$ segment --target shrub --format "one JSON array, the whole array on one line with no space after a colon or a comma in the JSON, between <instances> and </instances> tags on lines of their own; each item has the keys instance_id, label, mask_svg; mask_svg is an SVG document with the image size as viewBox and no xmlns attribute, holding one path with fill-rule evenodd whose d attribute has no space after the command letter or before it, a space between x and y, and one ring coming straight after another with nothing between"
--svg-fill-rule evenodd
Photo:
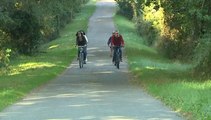
<instances>
[{"instance_id":1,"label":"shrub","mask_svg":"<svg viewBox=\"0 0 211 120\"><path fill-rule=\"evenodd\" d=\"M7 67L8 66L10 61L9 56L10 58L11 49L8 49L4 50L0 50L0 68L3 67Z\"/></svg>"},{"instance_id":2,"label":"shrub","mask_svg":"<svg viewBox=\"0 0 211 120\"><path fill-rule=\"evenodd\" d=\"M40 33L40 26L36 17L31 14L28 13L28 12L20 10L16 10L18 11L14 11L11 15L12 20L13 18L14 23L12 29L11 27L9 33L11 34L12 40L12 46L17 49L20 53L27 54L31 54L36 50L39 43Z\"/></svg>"},{"instance_id":3,"label":"shrub","mask_svg":"<svg viewBox=\"0 0 211 120\"><path fill-rule=\"evenodd\" d=\"M133 17L133 9L130 3L126 0L115 0L118 4L119 8L120 8L118 12L119 13L130 19L134 18Z\"/></svg>"},{"instance_id":4,"label":"shrub","mask_svg":"<svg viewBox=\"0 0 211 120\"><path fill-rule=\"evenodd\" d=\"M145 40L144 38L146 44L150 46L154 44L154 43L157 38L158 33L156 29L153 27L151 22L142 20L136 20L138 21L136 26L137 28L137 30L140 35L145 38Z\"/></svg>"},{"instance_id":5,"label":"shrub","mask_svg":"<svg viewBox=\"0 0 211 120\"><path fill-rule=\"evenodd\" d=\"M9 62L9 60L11 49L7 49L9 48L8 43L8 41L9 43L11 39L10 38L7 33L3 31L0 29L0 67L4 67L8 66Z\"/></svg>"},{"instance_id":6,"label":"shrub","mask_svg":"<svg viewBox=\"0 0 211 120\"><path fill-rule=\"evenodd\" d=\"M198 45L195 50L195 54L194 58L195 66L194 71L197 73L199 73L204 76L210 76L211 74L211 66L210 68L211 64L211 34L205 34L201 39L198 44Z\"/></svg>"}]
</instances>

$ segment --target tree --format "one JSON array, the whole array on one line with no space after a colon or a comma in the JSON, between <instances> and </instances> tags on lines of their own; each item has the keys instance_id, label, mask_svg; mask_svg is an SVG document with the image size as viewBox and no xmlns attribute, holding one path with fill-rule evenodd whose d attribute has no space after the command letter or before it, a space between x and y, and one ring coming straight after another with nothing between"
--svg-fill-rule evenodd
<instances>
[{"instance_id":1,"label":"tree","mask_svg":"<svg viewBox=\"0 0 211 120\"><path fill-rule=\"evenodd\" d=\"M204 43L208 43L210 40L211 28L211 2L208 0L185 0L181 1L175 0L116 0L123 14L128 9L133 9L129 17L133 16L133 19L136 20L138 31L145 39L146 43L149 45L155 45L162 54L169 58L174 59L179 59L188 60L196 56L200 56L196 54L200 54L204 57L197 61L198 66L203 63L203 67L196 67L197 69L200 68L200 70L208 68L210 61L210 55L205 52L196 52L197 50L201 51L200 49L204 47L208 52L211 44L203 44L202 40L203 41L208 41ZM129 16L126 13L125 16Z\"/></svg>"}]
</instances>

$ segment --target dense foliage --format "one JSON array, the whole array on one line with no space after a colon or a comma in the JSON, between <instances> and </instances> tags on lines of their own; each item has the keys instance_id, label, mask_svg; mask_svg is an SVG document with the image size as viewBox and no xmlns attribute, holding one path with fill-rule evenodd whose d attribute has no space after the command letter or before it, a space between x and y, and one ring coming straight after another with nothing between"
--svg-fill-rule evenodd
<instances>
[{"instance_id":1,"label":"dense foliage","mask_svg":"<svg viewBox=\"0 0 211 120\"><path fill-rule=\"evenodd\" d=\"M0 0L1 4L0 5L0 66L4 66L8 63L9 59L9 54L14 53L31 55L32 53L36 52L39 45L50 40L52 40L58 37L60 29L70 22L75 15L75 13L79 12L81 7L87 0L30 0Z\"/></svg>"},{"instance_id":2,"label":"dense foliage","mask_svg":"<svg viewBox=\"0 0 211 120\"><path fill-rule=\"evenodd\" d=\"M211 67L209 67L211 62L210 53L211 43L210 45L211 37L211 4L210 0L185 0L181 1L175 0L116 0L119 5L121 11L127 10L131 10L130 15L126 14L130 20L132 17L135 22L136 20L138 32L144 37L147 44L157 47L160 52L169 58L174 59L191 60L189 59L195 58L194 60L196 64L194 69L197 71L203 71L203 73L211 73Z\"/></svg>"}]
</instances>

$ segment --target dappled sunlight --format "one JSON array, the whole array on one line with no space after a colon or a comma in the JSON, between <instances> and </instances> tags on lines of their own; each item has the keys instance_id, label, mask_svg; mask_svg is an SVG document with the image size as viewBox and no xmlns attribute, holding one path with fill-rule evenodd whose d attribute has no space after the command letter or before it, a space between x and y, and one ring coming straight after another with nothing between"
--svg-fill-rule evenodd
<instances>
[{"instance_id":1,"label":"dappled sunlight","mask_svg":"<svg viewBox=\"0 0 211 120\"><path fill-rule=\"evenodd\" d=\"M152 70L156 69L156 68L151 66L147 66L144 68Z\"/></svg>"},{"instance_id":2,"label":"dappled sunlight","mask_svg":"<svg viewBox=\"0 0 211 120\"><path fill-rule=\"evenodd\" d=\"M11 89L10 90L8 89L9 90L4 90L0 92L0 97L9 96L13 94L11 93L15 93L15 91Z\"/></svg>"},{"instance_id":3,"label":"dappled sunlight","mask_svg":"<svg viewBox=\"0 0 211 120\"><path fill-rule=\"evenodd\" d=\"M136 71L139 71L144 68L144 69L153 70L162 70L167 69L165 65L163 67L155 65L150 64L152 63L147 63L139 62L141 63L137 62L136 62L129 63L132 65L137 67L134 67L135 72ZM137 66L138 65L140 66Z\"/></svg>"},{"instance_id":4,"label":"dappled sunlight","mask_svg":"<svg viewBox=\"0 0 211 120\"><path fill-rule=\"evenodd\" d=\"M111 74L115 72L113 71L104 71L100 72L92 72L95 74Z\"/></svg>"},{"instance_id":5,"label":"dappled sunlight","mask_svg":"<svg viewBox=\"0 0 211 120\"><path fill-rule=\"evenodd\" d=\"M47 49L53 49L59 47L59 45L52 45Z\"/></svg>"},{"instance_id":6,"label":"dappled sunlight","mask_svg":"<svg viewBox=\"0 0 211 120\"><path fill-rule=\"evenodd\" d=\"M41 100L53 98L69 98L83 96L86 94L78 94L74 93L70 93L68 94L60 94L53 96L44 96L46 97L42 96L33 97L25 99L25 101L28 101Z\"/></svg>"},{"instance_id":7,"label":"dappled sunlight","mask_svg":"<svg viewBox=\"0 0 211 120\"><path fill-rule=\"evenodd\" d=\"M84 94L58 94L60 95L53 96L51 97L59 98L63 98L76 97L86 95Z\"/></svg>"},{"instance_id":8,"label":"dappled sunlight","mask_svg":"<svg viewBox=\"0 0 211 120\"><path fill-rule=\"evenodd\" d=\"M163 67L150 66L146 66L145 69L152 70L167 70L167 68L165 67L161 68Z\"/></svg>"},{"instance_id":9,"label":"dappled sunlight","mask_svg":"<svg viewBox=\"0 0 211 120\"><path fill-rule=\"evenodd\" d=\"M86 95L88 99L89 97L90 101L96 102L99 101L97 102L102 101L105 99L101 99L105 96L104 95L115 92L113 91L90 91L92 92L87 92Z\"/></svg>"},{"instance_id":10,"label":"dappled sunlight","mask_svg":"<svg viewBox=\"0 0 211 120\"><path fill-rule=\"evenodd\" d=\"M168 70L181 71L185 71L191 68L193 66L189 64L176 63L178 62L166 63L165 61L159 60L154 60L146 58L135 58L138 60L133 60L133 62L130 62L130 65L135 66L137 66L133 68L136 70L142 68L144 68L150 70Z\"/></svg>"},{"instance_id":11,"label":"dappled sunlight","mask_svg":"<svg viewBox=\"0 0 211 120\"><path fill-rule=\"evenodd\" d=\"M91 99L90 101L96 102L103 101L102 99Z\"/></svg>"},{"instance_id":12,"label":"dappled sunlight","mask_svg":"<svg viewBox=\"0 0 211 120\"><path fill-rule=\"evenodd\" d=\"M78 119L81 120L91 120L96 119L96 117L94 116L89 115L91 116L83 116Z\"/></svg>"},{"instance_id":13,"label":"dappled sunlight","mask_svg":"<svg viewBox=\"0 0 211 120\"><path fill-rule=\"evenodd\" d=\"M103 0L103 2L108 2L108 3L112 2L112 3L116 1L112 0ZM99 1L101 0L96 0Z\"/></svg>"},{"instance_id":14,"label":"dappled sunlight","mask_svg":"<svg viewBox=\"0 0 211 120\"><path fill-rule=\"evenodd\" d=\"M68 119L63 118L65 119L61 118L62 119L56 118L58 119L46 119L49 120L71 120L73 119L69 119L67 118Z\"/></svg>"},{"instance_id":15,"label":"dappled sunlight","mask_svg":"<svg viewBox=\"0 0 211 120\"><path fill-rule=\"evenodd\" d=\"M186 88L188 88L200 90L211 89L211 81L207 81L203 82L182 82L181 84Z\"/></svg>"},{"instance_id":16,"label":"dappled sunlight","mask_svg":"<svg viewBox=\"0 0 211 120\"><path fill-rule=\"evenodd\" d=\"M185 71L187 70L192 66L187 64L173 63L165 63L157 62L156 65L157 70L158 69L165 70L169 69L168 70Z\"/></svg>"},{"instance_id":17,"label":"dappled sunlight","mask_svg":"<svg viewBox=\"0 0 211 120\"><path fill-rule=\"evenodd\" d=\"M102 119L103 120L137 120L139 119L130 118L126 116L109 116Z\"/></svg>"},{"instance_id":18,"label":"dappled sunlight","mask_svg":"<svg viewBox=\"0 0 211 120\"><path fill-rule=\"evenodd\" d=\"M102 101L102 99L101 99L104 95L116 92L117 91L111 91L105 90L107 91L103 90L102 91L98 90L100 91L90 91L79 93L72 93L60 94L52 95L38 96L27 98L25 98L23 102L17 103L17 105L25 106L29 106L35 104L45 101L49 99L59 99L63 98L70 99L84 97L90 99L90 101ZM74 104L70 105L67 106L71 107L84 107L90 105L88 104Z\"/></svg>"},{"instance_id":19,"label":"dappled sunlight","mask_svg":"<svg viewBox=\"0 0 211 120\"><path fill-rule=\"evenodd\" d=\"M100 48L98 47L88 47L87 50L98 50Z\"/></svg>"},{"instance_id":20,"label":"dappled sunlight","mask_svg":"<svg viewBox=\"0 0 211 120\"><path fill-rule=\"evenodd\" d=\"M102 63L96 63L95 66L99 66L97 67L108 65L108 63L100 62Z\"/></svg>"},{"instance_id":21,"label":"dappled sunlight","mask_svg":"<svg viewBox=\"0 0 211 120\"><path fill-rule=\"evenodd\" d=\"M42 62L28 62L30 63L26 63L18 65L18 66L11 70L10 74L8 75L15 75L20 74L25 71L32 69L35 69L48 67L52 67L57 66L55 64Z\"/></svg>"},{"instance_id":22,"label":"dappled sunlight","mask_svg":"<svg viewBox=\"0 0 211 120\"><path fill-rule=\"evenodd\" d=\"M90 91L92 92L87 92L92 94L103 93L113 93L115 91Z\"/></svg>"},{"instance_id":23,"label":"dappled sunlight","mask_svg":"<svg viewBox=\"0 0 211 120\"><path fill-rule=\"evenodd\" d=\"M67 105L70 107L83 107L90 106L90 104L75 104L71 105Z\"/></svg>"},{"instance_id":24,"label":"dappled sunlight","mask_svg":"<svg viewBox=\"0 0 211 120\"><path fill-rule=\"evenodd\" d=\"M134 67L136 68L133 70L138 71L140 71L142 69L138 67Z\"/></svg>"},{"instance_id":25,"label":"dappled sunlight","mask_svg":"<svg viewBox=\"0 0 211 120\"><path fill-rule=\"evenodd\" d=\"M26 101L22 102L16 104L18 105L27 106L32 105L38 103L36 102L32 102L34 101L29 102Z\"/></svg>"}]
</instances>

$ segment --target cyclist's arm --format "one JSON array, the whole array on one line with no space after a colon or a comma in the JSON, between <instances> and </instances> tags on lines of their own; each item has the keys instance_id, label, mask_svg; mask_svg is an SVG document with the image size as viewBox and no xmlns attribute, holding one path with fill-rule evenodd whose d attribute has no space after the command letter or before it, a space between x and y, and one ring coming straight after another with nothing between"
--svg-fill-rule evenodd
<instances>
[{"instance_id":1,"label":"cyclist's arm","mask_svg":"<svg viewBox=\"0 0 211 120\"><path fill-rule=\"evenodd\" d=\"M114 46L114 37L112 35L111 40L111 46Z\"/></svg>"},{"instance_id":2,"label":"cyclist's arm","mask_svg":"<svg viewBox=\"0 0 211 120\"><path fill-rule=\"evenodd\" d=\"M107 43L108 47L111 43L111 37L110 37Z\"/></svg>"},{"instance_id":3,"label":"cyclist's arm","mask_svg":"<svg viewBox=\"0 0 211 120\"><path fill-rule=\"evenodd\" d=\"M88 43L88 39L86 35L84 35L85 38L87 43Z\"/></svg>"},{"instance_id":4,"label":"cyclist's arm","mask_svg":"<svg viewBox=\"0 0 211 120\"><path fill-rule=\"evenodd\" d=\"M75 46L78 46L78 39L76 37Z\"/></svg>"},{"instance_id":5,"label":"cyclist's arm","mask_svg":"<svg viewBox=\"0 0 211 120\"><path fill-rule=\"evenodd\" d=\"M121 46L124 47L124 41L122 36L120 37L121 39Z\"/></svg>"}]
</instances>

